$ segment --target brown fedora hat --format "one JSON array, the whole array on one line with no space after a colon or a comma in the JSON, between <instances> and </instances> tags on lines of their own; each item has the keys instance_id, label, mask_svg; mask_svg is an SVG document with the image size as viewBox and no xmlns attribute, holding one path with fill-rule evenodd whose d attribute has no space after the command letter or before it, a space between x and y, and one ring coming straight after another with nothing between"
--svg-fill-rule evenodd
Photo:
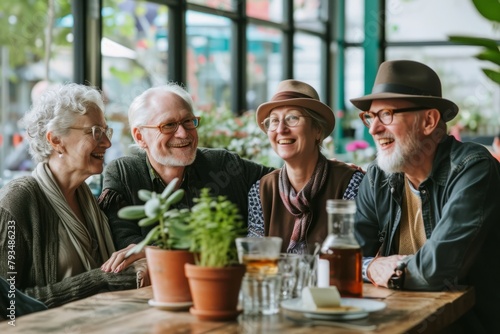
<instances>
[{"instance_id":1,"label":"brown fedora hat","mask_svg":"<svg viewBox=\"0 0 500 334\"><path fill-rule=\"evenodd\" d=\"M441 83L437 74L429 67L419 62L407 60L385 61L380 65L371 94L359 98L355 98L350 100L356 107L363 111L368 111L373 100L388 99L405 99L423 106L438 109L441 113L443 119L447 122L454 118L458 112L458 106L454 103L446 99L442 98Z\"/></svg>"},{"instance_id":2,"label":"brown fedora hat","mask_svg":"<svg viewBox=\"0 0 500 334\"><path fill-rule=\"evenodd\" d=\"M267 133L262 123L269 115L272 109L281 106L298 106L306 108L315 112L326 121L327 126L324 130L325 139L333 131L335 124L335 118L332 109L319 100L319 95L313 87L301 81L291 79L282 81L278 85L277 91L270 101L262 104L256 109L256 120L258 125L263 131Z\"/></svg>"}]
</instances>

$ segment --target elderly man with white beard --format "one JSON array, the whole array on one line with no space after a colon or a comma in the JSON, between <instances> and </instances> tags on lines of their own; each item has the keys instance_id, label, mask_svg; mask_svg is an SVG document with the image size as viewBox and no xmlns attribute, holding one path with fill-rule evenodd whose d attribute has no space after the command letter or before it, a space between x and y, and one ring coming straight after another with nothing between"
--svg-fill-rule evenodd
<instances>
[{"instance_id":1,"label":"elderly man with white beard","mask_svg":"<svg viewBox=\"0 0 500 334\"><path fill-rule=\"evenodd\" d=\"M193 199L199 197L202 188L209 188L213 196L224 196L237 205L245 223L247 219L247 197L250 187L258 180L273 169L239 157L237 154L224 149L199 148L197 128L204 121L195 115L194 104L189 93L178 84L169 83L148 89L133 100L128 113L131 133L139 152L113 160L107 167L104 174L103 191L99 198L99 204L108 217L116 249L107 262L102 265L101 269L106 272L119 272L136 260L145 256L143 252L126 257L128 250L136 244L144 239L153 226L143 227L138 226L137 221L120 219L117 214L121 207L145 204L138 196L139 189L146 189L160 193L176 178L181 182L175 187L185 189L185 194L181 202L174 206L180 208L190 208L194 205Z\"/></svg>"},{"instance_id":2,"label":"elderly man with white beard","mask_svg":"<svg viewBox=\"0 0 500 334\"><path fill-rule=\"evenodd\" d=\"M358 192L355 234L363 250L363 278L377 286L399 289L427 291L454 290L473 285L476 293L476 306L449 329L454 332L500 333L500 322L496 319L500 313L500 291L497 287L500 274L500 248L498 244L500 240L500 165L482 145L471 143L462 143L447 134L446 123L457 115L459 109L455 103L442 97L440 79L431 68L418 62L406 60L398 60L381 63L371 94L350 101L361 110L360 117L369 130L377 147L377 158L368 168Z\"/></svg>"}]
</instances>

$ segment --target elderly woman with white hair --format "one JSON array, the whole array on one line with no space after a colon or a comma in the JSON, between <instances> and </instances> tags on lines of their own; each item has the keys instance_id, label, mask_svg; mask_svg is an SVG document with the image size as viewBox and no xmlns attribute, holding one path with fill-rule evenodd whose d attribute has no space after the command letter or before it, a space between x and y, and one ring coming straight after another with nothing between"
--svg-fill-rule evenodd
<instances>
[{"instance_id":1,"label":"elderly woman with white hair","mask_svg":"<svg viewBox=\"0 0 500 334\"><path fill-rule=\"evenodd\" d=\"M77 84L67 84L47 91L36 100L31 109L22 119L28 135L30 153L37 164L31 176L13 179L0 190L0 276L9 279L14 275L15 286L24 293L41 301L49 307L56 306L103 291L137 287L137 275L135 267L121 274L104 273L98 268L115 252L107 218L99 208L95 199L85 181L89 176L102 173L105 152L111 145L112 129L107 126L104 114L104 103L101 93L94 88Z\"/></svg>"}]
</instances>

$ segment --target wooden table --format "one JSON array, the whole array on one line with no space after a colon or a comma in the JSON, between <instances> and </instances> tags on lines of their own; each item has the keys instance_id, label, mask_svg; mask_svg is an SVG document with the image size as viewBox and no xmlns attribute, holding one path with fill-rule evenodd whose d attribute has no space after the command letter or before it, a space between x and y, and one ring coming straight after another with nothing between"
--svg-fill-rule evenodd
<instances>
[{"instance_id":1,"label":"wooden table","mask_svg":"<svg viewBox=\"0 0 500 334\"><path fill-rule=\"evenodd\" d=\"M208 322L199 320L186 311L171 312L150 307L147 302L152 296L151 286L137 290L133 290L103 293L56 308L16 318L16 327L11 326L5 321L0 323L0 333L120 333L272 333L289 333L294 334L311 333L311 326L299 325L287 319L283 313L271 316L251 317L240 315L236 321L228 322ZM420 292L398 291L380 288L365 283L364 288L364 297L377 299L385 302L387 306L384 310L372 313L365 319L352 321L352 323L375 325L377 329L368 331L360 331L329 326L315 326L314 331L342 333L434 333L446 327L457 319L474 305L474 292L471 287L462 291L434 292Z\"/></svg>"}]
</instances>

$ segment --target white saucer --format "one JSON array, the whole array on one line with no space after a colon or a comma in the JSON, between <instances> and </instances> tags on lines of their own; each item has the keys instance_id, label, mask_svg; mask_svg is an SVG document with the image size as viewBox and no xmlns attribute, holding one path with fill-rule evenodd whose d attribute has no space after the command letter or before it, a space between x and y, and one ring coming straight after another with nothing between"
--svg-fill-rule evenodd
<instances>
[{"instance_id":1,"label":"white saucer","mask_svg":"<svg viewBox=\"0 0 500 334\"><path fill-rule=\"evenodd\" d=\"M382 302L369 299L357 298L341 298L341 305L344 306L353 307L353 309L348 311L340 311L334 308L329 309L327 308L315 308L307 306L303 304L301 298L296 298L281 302L281 307L287 310L303 313L306 317L314 319L335 320L349 320L360 319L368 316L369 313L381 310L385 308L386 304Z\"/></svg>"},{"instance_id":2,"label":"white saucer","mask_svg":"<svg viewBox=\"0 0 500 334\"><path fill-rule=\"evenodd\" d=\"M149 305L163 310L173 311L182 310L186 310L193 305L193 301L187 302L158 302L153 299L149 299L148 302Z\"/></svg>"}]
</instances>

